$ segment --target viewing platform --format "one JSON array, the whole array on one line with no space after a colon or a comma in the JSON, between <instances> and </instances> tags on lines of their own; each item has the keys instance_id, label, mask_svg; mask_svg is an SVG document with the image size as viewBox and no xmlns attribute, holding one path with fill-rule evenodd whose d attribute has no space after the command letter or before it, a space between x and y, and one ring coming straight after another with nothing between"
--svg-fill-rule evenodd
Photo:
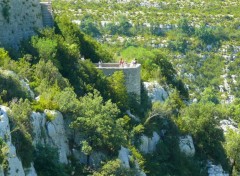
<instances>
[{"instance_id":1,"label":"viewing platform","mask_svg":"<svg viewBox=\"0 0 240 176\"><path fill-rule=\"evenodd\" d=\"M135 64L129 63L131 64L125 63L120 65L119 63L96 63L96 67L101 70L102 70L105 75L107 76L111 76L114 72L119 71L123 71L125 78L125 83L127 90L128 93L133 93L140 96L141 92L141 64Z\"/></svg>"},{"instance_id":2,"label":"viewing platform","mask_svg":"<svg viewBox=\"0 0 240 176\"><path fill-rule=\"evenodd\" d=\"M99 69L100 68L102 67L108 69L106 68L113 69L111 68L118 69L128 69L137 68L141 66L141 64L132 64L126 63L121 65L118 63L96 63L96 65Z\"/></svg>"}]
</instances>

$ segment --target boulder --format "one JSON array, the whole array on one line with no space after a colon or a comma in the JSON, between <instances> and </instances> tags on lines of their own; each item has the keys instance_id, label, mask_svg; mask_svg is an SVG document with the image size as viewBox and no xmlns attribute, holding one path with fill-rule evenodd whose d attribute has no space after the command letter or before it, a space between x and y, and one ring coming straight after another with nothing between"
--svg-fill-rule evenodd
<instances>
[{"instance_id":1,"label":"boulder","mask_svg":"<svg viewBox=\"0 0 240 176\"><path fill-rule=\"evenodd\" d=\"M152 102L158 101L163 102L167 99L169 95L167 91L158 83L155 81L153 82L145 82L143 83L146 90L147 90L149 98L153 101Z\"/></svg>"},{"instance_id":2,"label":"boulder","mask_svg":"<svg viewBox=\"0 0 240 176\"><path fill-rule=\"evenodd\" d=\"M121 145L121 149L119 151L118 157L121 161L122 165L126 168L130 168L129 159L130 153L129 149L125 148L122 146Z\"/></svg>"},{"instance_id":3,"label":"boulder","mask_svg":"<svg viewBox=\"0 0 240 176\"><path fill-rule=\"evenodd\" d=\"M71 155L70 154L70 150L69 149L67 135L65 131L65 127L63 117L61 113L57 111L54 111L46 110L42 113L33 112L31 116L32 120L33 129L34 137L33 142L35 146L37 144L48 145L58 149L59 157L59 162L67 164L68 162L67 156ZM46 112L55 118L51 121L47 121L46 116Z\"/></svg>"},{"instance_id":4,"label":"boulder","mask_svg":"<svg viewBox=\"0 0 240 176\"><path fill-rule=\"evenodd\" d=\"M229 174L223 170L222 166L220 165L215 165L211 163L213 162L209 161L208 161L207 165L208 171L208 175L211 176L229 176Z\"/></svg>"},{"instance_id":5,"label":"boulder","mask_svg":"<svg viewBox=\"0 0 240 176\"><path fill-rule=\"evenodd\" d=\"M228 129L230 129L234 131L239 131L237 123L235 122L231 119L228 120L226 119L220 121L220 126L224 133L226 133Z\"/></svg>"},{"instance_id":6,"label":"boulder","mask_svg":"<svg viewBox=\"0 0 240 176\"><path fill-rule=\"evenodd\" d=\"M180 151L186 154L186 155L191 157L194 156L195 152L195 148L194 146L192 137L189 135L184 136L180 137L179 141L179 145Z\"/></svg>"},{"instance_id":7,"label":"boulder","mask_svg":"<svg viewBox=\"0 0 240 176\"><path fill-rule=\"evenodd\" d=\"M20 159L18 157L16 153L16 149L14 145L12 144L10 130L9 117L8 119L7 111L10 109L4 106L0 106L0 136L6 143L8 147L8 175L15 176L25 176L24 170Z\"/></svg>"},{"instance_id":8,"label":"boulder","mask_svg":"<svg viewBox=\"0 0 240 176\"><path fill-rule=\"evenodd\" d=\"M33 165L33 164L32 162L30 168L24 169L26 176L37 176L36 170L35 169Z\"/></svg>"},{"instance_id":9,"label":"boulder","mask_svg":"<svg viewBox=\"0 0 240 176\"><path fill-rule=\"evenodd\" d=\"M93 152L90 156L90 166L94 168L99 168L101 165L102 161L106 160L106 155L104 153L100 152Z\"/></svg>"},{"instance_id":10,"label":"boulder","mask_svg":"<svg viewBox=\"0 0 240 176\"><path fill-rule=\"evenodd\" d=\"M155 132L153 132L153 134L152 138L148 138L147 136L143 135L141 136L141 140L140 151L146 154L147 153L151 153L155 151L156 150L156 146L157 144L160 140L160 136Z\"/></svg>"}]
</instances>

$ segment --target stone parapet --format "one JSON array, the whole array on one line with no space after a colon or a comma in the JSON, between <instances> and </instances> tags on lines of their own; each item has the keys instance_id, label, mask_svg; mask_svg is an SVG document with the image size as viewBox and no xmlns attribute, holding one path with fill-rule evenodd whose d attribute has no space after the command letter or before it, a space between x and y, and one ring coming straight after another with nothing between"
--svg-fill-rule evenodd
<instances>
[{"instance_id":1,"label":"stone parapet","mask_svg":"<svg viewBox=\"0 0 240 176\"><path fill-rule=\"evenodd\" d=\"M139 64L127 64L121 65L117 63L102 63L100 64L96 64L97 68L103 71L103 73L107 76L111 76L114 72L119 71L123 71L125 78L125 82L128 94L129 93L135 93L135 94L140 96L141 92L141 65Z\"/></svg>"}]
</instances>

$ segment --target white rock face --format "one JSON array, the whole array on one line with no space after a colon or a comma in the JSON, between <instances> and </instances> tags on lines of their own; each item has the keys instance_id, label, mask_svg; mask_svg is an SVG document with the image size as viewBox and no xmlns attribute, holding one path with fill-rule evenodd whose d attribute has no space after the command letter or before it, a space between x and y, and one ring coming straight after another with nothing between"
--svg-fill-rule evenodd
<instances>
[{"instance_id":1,"label":"white rock face","mask_svg":"<svg viewBox=\"0 0 240 176\"><path fill-rule=\"evenodd\" d=\"M237 129L238 126L234 121L230 119L231 120L228 120L224 119L226 120L221 120L220 122L220 126L224 132L225 133L226 133L228 129L232 129L234 131L239 131L238 127Z\"/></svg>"},{"instance_id":2,"label":"white rock face","mask_svg":"<svg viewBox=\"0 0 240 176\"><path fill-rule=\"evenodd\" d=\"M167 91L158 83L155 81L153 82L145 82L143 83L148 93L149 98L153 101L151 102L159 101L164 102L168 97L169 96Z\"/></svg>"},{"instance_id":3,"label":"white rock face","mask_svg":"<svg viewBox=\"0 0 240 176\"><path fill-rule=\"evenodd\" d=\"M57 148L58 149L59 157L59 161L62 163L68 163L67 156L71 155L70 154L69 146L68 145L68 141L65 130L64 125L63 117L61 113L57 111L53 111L45 110L45 112L45 113L41 113L39 113L33 112L31 116L32 118L33 129L34 135L34 142L33 140L34 145L38 144L39 143L43 145L49 145ZM46 120L46 113L52 114L51 115L55 117L51 122Z\"/></svg>"},{"instance_id":4,"label":"white rock face","mask_svg":"<svg viewBox=\"0 0 240 176\"><path fill-rule=\"evenodd\" d=\"M135 121L140 122L140 121L139 117L136 116L131 113L130 110L127 110L126 112L128 116L135 120Z\"/></svg>"},{"instance_id":5,"label":"white rock face","mask_svg":"<svg viewBox=\"0 0 240 176\"><path fill-rule=\"evenodd\" d=\"M128 168L130 168L129 159L130 161L130 154L131 156L129 149L125 148L126 147L121 146L121 150L120 148L118 157L119 158L121 162L123 167ZM135 162L135 168L137 171L136 176L146 176L146 175L141 169L139 166L138 162L137 161L136 159Z\"/></svg>"},{"instance_id":6,"label":"white rock face","mask_svg":"<svg viewBox=\"0 0 240 176\"><path fill-rule=\"evenodd\" d=\"M31 89L28 83L29 82L25 82L28 80L20 80L21 86L28 91L32 99L33 98L35 97L34 93Z\"/></svg>"},{"instance_id":7,"label":"white rock face","mask_svg":"<svg viewBox=\"0 0 240 176\"><path fill-rule=\"evenodd\" d=\"M46 118L44 113L34 112L31 115L31 120L33 127L33 133L34 135L33 139L33 143L36 147L37 144L40 144L44 145L45 143L44 138L46 135L45 126L46 122Z\"/></svg>"},{"instance_id":8,"label":"white rock face","mask_svg":"<svg viewBox=\"0 0 240 176\"><path fill-rule=\"evenodd\" d=\"M151 153L155 151L157 143L159 142L160 138L160 136L155 132L153 132L153 137L151 138L146 137L148 136L143 135L141 136L141 140L140 151L146 154L147 153Z\"/></svg>"},{"instance_id":9,"label":"white rock face","mask_svg":"<svg viewBox=\"0 0 240 176\"><path fill-rule=\"evenodd\" d=\"M208 169L208 175L211 176L229 176L229 174L224 171L221 165L217 165L211 164L213 163L209 161L207 165Z\"/></svg>"},{"instance_id":10,"label":"white rock face","mask_svg":"<svg viewBox=\"0 0 240 176\"><path fill-rule=\"evenodd\" d=\"M87 163L87 157L84 153L79 151L79 150L73 148L72 151L72 153L75 158L76 159L80 162L78 163L85 164Z\"/></svg>"},{"instance_id":11,"label":"white rock face","mask_svg":"<svg viewBox=\"0 0 240 176\"><path fill-rule=\"evenodd\" d=\"M192 137L189 135L184 136L180 137L179 141L179 145L180 151L184 153L188 156L194 156L195 152L195 148L194 146Z\"/></svg>"},{"instance_id":12,"label":"white rock face","mask_svg":"<svg viewBox=\"0 0 240 176\"><path fill-rule=\"evenodd\" d=\"M37 174L35 168L34 169L33 163L31 163L31 167L27 169L24 169L26 176L37 176Z\"/></svg>"},{"instance_id":13,"label":"white rock face","mask_svg":"<svg viewBox=\"0 0 240 176\"><path fill-rule=\"evenodd\" d=\"M121 150L120 148L118 157L121 161L123 166L126 168L130 168L129 161L129 157L130 151L128 149L121 146Z\"/></svg>"},{"instance_id":14,"label":"white rock face","mask_svg":"<svg viewBox=\"0 0 240 176\"><path fill-rule=\"evenodd\" d=\"M146 176L146 174L141 170L137 161L135 159L135 166L137 170L138 171L137 176Z\"/></svg>"},{"instance_id":15,"label":"white rock face","mask_svg":"<svg viewBox=\"0 0 240 176\"><path fill-rule=\"evenodd\" d=\"M0 166L0 176L4 176L3 168Z\"/></svg>"},{"instance_id":16,"label":"white rock face","mask_svg":"<svg viewBox=\"0 0 240 176\"><path fill-rule=\"evenodd\" d=\"M5 140L6 143L9 149L8 158L9 167L8 170L8 175L13 176L25 176L25 173L20 159L17 157L16 150L15 146L12 144L10 130L9 119L7 115L7 112L8 108L4 106L0 106L0 137ZM1 174L4 176L4 175L2 172Z\"/></svg>"}]
</instances>

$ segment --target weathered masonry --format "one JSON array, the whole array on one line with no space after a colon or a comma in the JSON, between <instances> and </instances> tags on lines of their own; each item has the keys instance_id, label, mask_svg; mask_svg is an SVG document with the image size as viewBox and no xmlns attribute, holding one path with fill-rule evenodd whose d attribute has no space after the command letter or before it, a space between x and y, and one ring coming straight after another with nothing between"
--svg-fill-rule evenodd
<instances>
[{"instance_id":1,"label":"weathered masonry","mask_svg":"<svg viewBox=\"0 0 240 176\"><path fill-rule=\"evenodd\" d=\"M34 35L36 30L47 26L52 27L53 25L53 19L52 14L51 1L45 2L39 2L39 0L0 0L0 47L14 48L18 48L18 46L21 40L25 39Z\"/></svg>"},{"instance_id":2,"label":"weathered masonry","mask_svg":"<svg viewBox=\"0 0 240 176\"><path fill-rule=\"evenodd\" d=\"M49 2L40 2L41 6L42 16L43 26L46 27L53 27L54 25L53 15L52 4L50 0L47 1Z\"/></svg>"},{"instance_id":3,"label":"weathered masonry","mask_svg":"<svg viewBox=\"0 0 240 176\"><path fill-rule=\"evenodd\" d=\"M125 76L125 82L128 94L129 93L135 93L135 94L140 96L141 92L141 77L140 79L141 65L139 64L126 64L123 66L119 66L119 64L117 63L104 63L100 64L97 64L98 69L102 70L105 75L108 76L112 75L114 72L119 71L123 71L123 72Z\"/></svg>"}]
</instances>

